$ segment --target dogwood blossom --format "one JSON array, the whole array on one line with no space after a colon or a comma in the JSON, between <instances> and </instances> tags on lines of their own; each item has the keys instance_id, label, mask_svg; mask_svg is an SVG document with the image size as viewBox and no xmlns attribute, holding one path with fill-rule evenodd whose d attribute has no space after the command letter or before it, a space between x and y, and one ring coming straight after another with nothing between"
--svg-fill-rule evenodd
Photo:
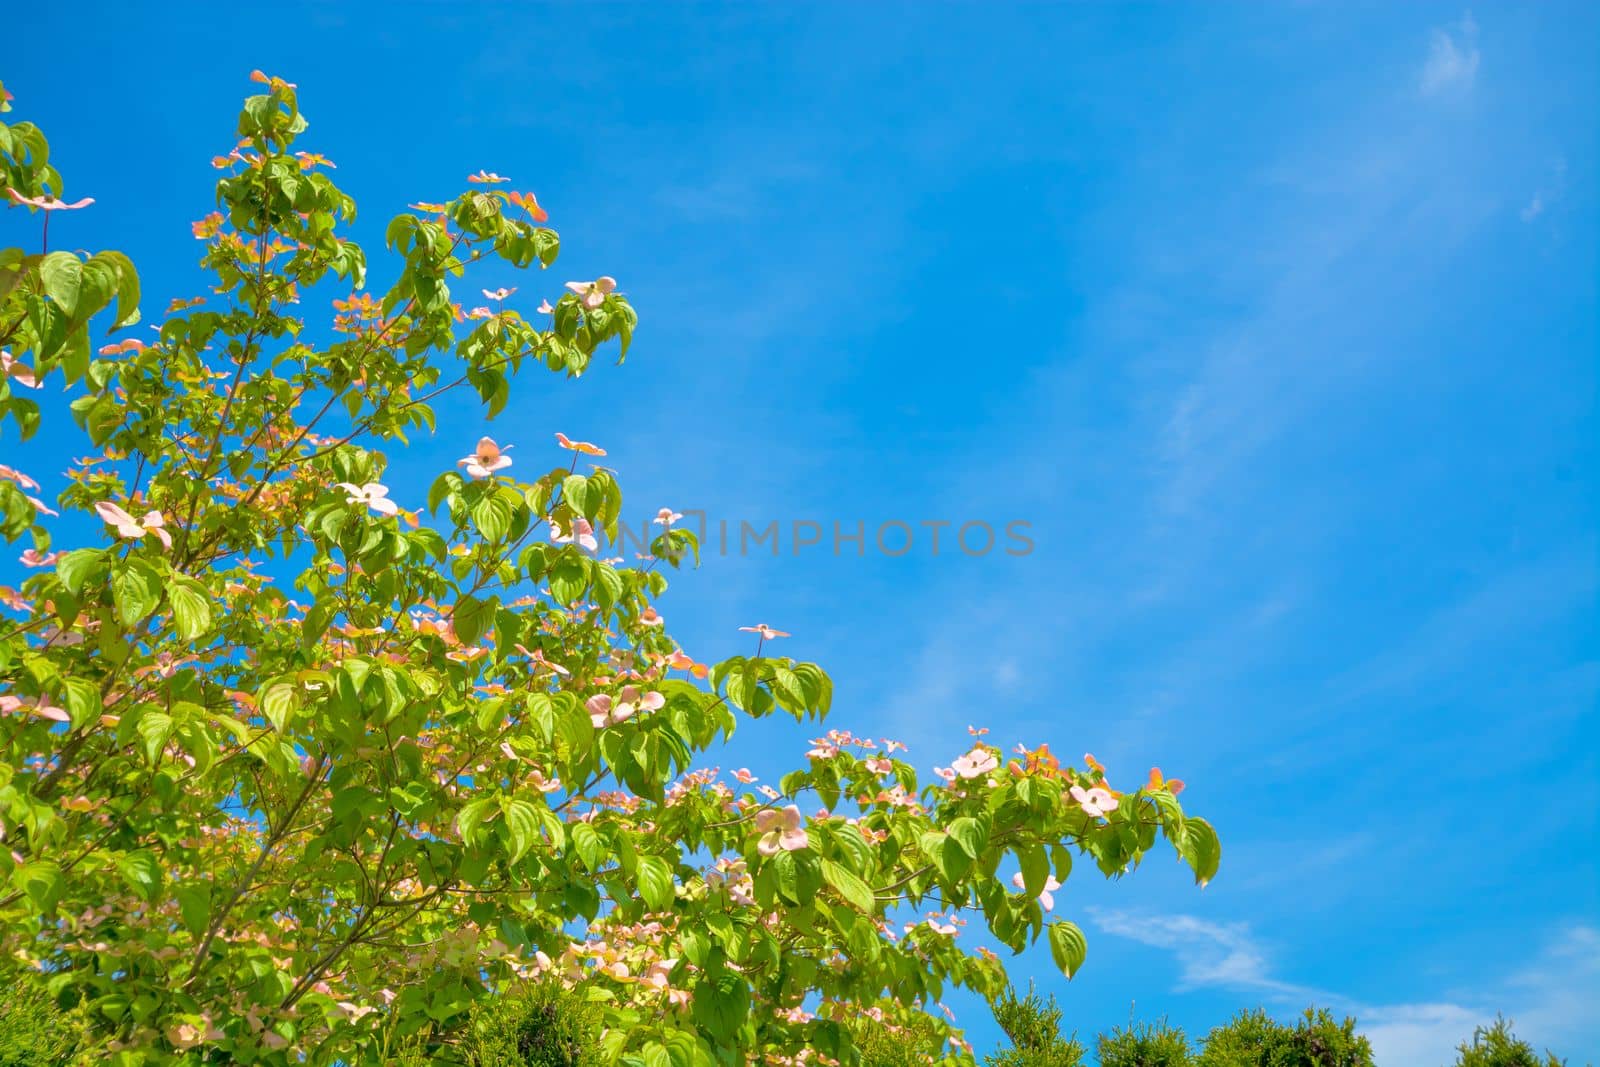
<instances>
[{"instance_id":1,"label":"dogwood blossom","mask_svg":"<svg viewBox=\"0 0 1600 1067\"><path fill-rule=\"evenodd\" d=\"M512 446L507 446L503 449L490 437L485 436L480 439L473 454L460 459L457 465L465 468L467 474L474 479L486 478L512 465L512 459L503 453Z\"/></svg>"},{"instance_id":2,"label":"dogwood blossom","mask_svg":"<svg viewBox=\"0 0 1600 1067\"><path fill-rule=\"evenodd\" d=\"M565 284L566 288L579 296L584 307L590 309L598 308L603 304L605 297L615 290L617 284L614 278L607 276L602 276L591 282L570 281Z\"/></svg>"},{"instance_id":3,"label":"dogwood blossom","mask_svg":"<svg viewBox=\"0 0 1600 1067\"><path fill-rule=\"evenodd\" d=\"M762 856L771 856L780 851L799 851L809 847L809 837L804 827L804 817L796 805L791 804L781 809L764 809L756 814L755 826L764 835L758 840L757 849Z\"/></svg>"},{"instance_id":4,"label":"dogwood blossom","mask_svg":"<svg viewBox=\"0 0 1600 1067\"><path fill-rule=\"evenodd\" d=\"M398 505L387 498L389 490L379 483L367 483L360 485L340 481L336 487L346 490L346 503L363 505L386 516L394 516L398 510Z\"/></svg>"},{"instance_id":5,"label":"dogwood blossom","mask_svg":"<svg viewBox=\"0 0 1600 1067\"><path fill-rule=\"evenodd\" d=\"M1117 802L1110 792L1099 786L1086 789L1078 785L1074 785L1069 788L1069 793L1083 811L1093 817L1103 817L1116 809Z\"/></svg>"},{"instance_id":6,"label":"dogwood blossom","mask_svg":"<svg viewBox=\"0 0 1600 1067\"><path fill-rule=\"evenodd\" d=\"M164 517L153 509L136 521L130 514L115 504L103 501L95 505L96 512L107 523L115 527L121 538L131 540L143 538L147 534L152 534L160 540L166 549L170 550L172 543L170 534L164 527Z\"/></svg>"},{"instance_id":7,"label":"dogwood blossom","mask_svg":"<svg viewBox=\"0 0 1600 1067\"><path fill-rule=\"evenodd\" d=\"M1042 890L1038 894L1037 898L1046 912L1052 910L1054 903L1053 892L1060 889L1061 885L1053 875L1049 875ZM1025 881L1023 876L1020 872L1013 875L1011 883L1020 890L1025 890Z\"/></svg>"}]
</instances>

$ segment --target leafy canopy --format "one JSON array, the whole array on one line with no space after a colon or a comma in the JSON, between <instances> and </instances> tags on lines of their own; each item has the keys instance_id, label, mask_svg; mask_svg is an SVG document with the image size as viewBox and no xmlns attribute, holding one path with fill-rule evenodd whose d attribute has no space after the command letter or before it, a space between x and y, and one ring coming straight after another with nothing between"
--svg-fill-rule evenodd
<instances>
[{"instance_id":1,"label":"leafy canopy","mask_svg":"<svg viewBox=\"0 0 1600 1067\"><path fill-rule=\"evenodd\" d=\"M194 224L210 292L169 305L156 331L96 345L90 326L122 330L138 321L139 280L125 256L30 248L0 251L0 431L31 436L44 418L34 387L65 387L87 449L50 502L28 470L0 467L0 534L28 545L0 627L0 926L8 951L43 974L57 1002L78 1012L107 1063L366 1064L447 1047L491 998L533 980L564 987L596 1008L602 1059L654 1067L857 1058L849 1022L869 1007L894 1026L934 1017L944 1060L970 1063L970 1049L929 1008L953 985L993 994L1005 985L1000 959L959 942L966 912L1016 952L1041 939L1068 976L1085 963L1084 934L1047 913L1078 857L1120 877L1163 837L1203 883L1216 872L1220 848L1209 824L1182 811L1173 781L1114 791L1098 764L1064 767L1043 748L1014 761L978 740L930 785L887 743L832 730L775 786L700 768L744 718L824 716L833 690L821 668L774 652L782 633L760 626L750 654L703 666L668 637L655 601L698 546L665 511L643 561L605 556L620 542L623 494L598 445L523 433L514 452L485 437L419 501L389 495L386 452L435 429L434 400L470 390L491 416L506 409L514 376L531 366L578 378L606 348L625 354L638 318L613 278L571 282L535 311L508 288L467 309L455 293L481 263L526 270L554 263L560 243L536 198L483 171L446 202L414 204L385 228L387 290L366 293L367 253L346 235L357 210L322 156L296 147L307 128L294 84L258 73L230 151L218 157L216 210ZM0 124L0 163L14 219L91 221L87 202L66 203L37 128Z\"/></svg>"}]
</instances>

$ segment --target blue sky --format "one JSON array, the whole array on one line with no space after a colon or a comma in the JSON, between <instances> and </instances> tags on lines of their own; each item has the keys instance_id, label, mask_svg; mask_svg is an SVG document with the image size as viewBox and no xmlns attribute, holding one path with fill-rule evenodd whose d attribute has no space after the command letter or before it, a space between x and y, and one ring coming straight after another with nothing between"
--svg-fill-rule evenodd
<instances>
[{"instance_id":1,"label":"blue sky","mask_svg":"<svg viewBox=\"0 0 1600 1067\"><path fill-rule=\"evenodd\" d=\"M1439 1063L1474 1024L1504 1009L1527 1037L1577 1058L1600 1056L1600 879L1594 852L1597 756L1596 130L1600 15L1592 5L893 6L172 5L159 18L130 4L39 8L2 75L22 117L45 125L73 196L96 196L53 240L126 249L141 266L151 307L200 289L187 223L211 209L209 157L226 149L252 66L295 80L312 124L304 146L335 159L382 284L381 226L409 201L449 197L481 166L537 191L565 242L556 274L522 280L526 311L566 279L615 274L643 317L634 355L575 384L529 374L491 432L528 454L558 430L608 446L639 516L663 504L784 529L780 553L711 554L663 600L670 629L705 660L748 649L735 627L761 620L795 632L783 651L824 664L838 684L833 725L905 738L925 768L963 751L968 722L993 726L992 740L1095 753L1126 781L1156 763L1191 783L1185 800L1223 834L1223 873L1202 893L1164 853L1116 885L1080 870L1056 906L1090 932L1090 964L1069 987L1040 952L1013 968L1057 995L1080 1032L1162 1014L1195 1032L1258 1002L1284 1016L1313 1001L1359 1014L1386 1067ZM465 402L443 409L439 433L395 461L394 495L411 503L481 432ZM911 523L918 539L905 555L791 548L793 522ZM925 521L1027 523L1032 553L932 551ZM798 760L810 731L771 723L746 731L728 762L772 774ZM951 1002L982 1047L996 1036L980 1004ZM24 223L0 217L8 244Z\"/></svg>"}]
</instances>

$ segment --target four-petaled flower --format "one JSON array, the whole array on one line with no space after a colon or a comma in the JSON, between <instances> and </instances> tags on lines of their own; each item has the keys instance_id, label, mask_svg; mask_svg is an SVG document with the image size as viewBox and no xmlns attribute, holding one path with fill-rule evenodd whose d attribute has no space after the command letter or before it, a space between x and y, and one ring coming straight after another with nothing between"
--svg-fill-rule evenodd
<instances>
[{"instance_id":1,"label":"four-petaled flower","mask_svg":"<svg viewBox=\"0 0 1600 1067\"><path fill-rule=\"evenodd\" d=\"M1150 771L1146 790L1152 792L1160 791L1164 789L1174 796L1180 794L1185 787L1185 783L1180 779L1173 778L1169 779L1164 778L1159 767L1153 767Z\"/></svg>"},{"instance_id":2,"label":"four-petaled flower","mask_svg":"<svg viewBox=\"0 0 1600 1067\"><path fill-rule=\"evenodd\" d=\"M754 632L759 634L763 640L769 640L777 638L783 638L793 636L788 632L774 629L763 623L759 623L754 626L747 626L739 627L740 632Z\"/></svg>"},{"instance_id":3,"label":"four-petaled flower","mask_svg":"<svg viewBox=\"0 0 1600 1067\"><path fill-rule=\"evenodd\" d=\"M659 511L652 523L662 525L670 528L671 525L682 518L682 513L674 512L671 508L663 507Z\"/></svg>"},{"instance_id":4,"label":"four-petaled flower","mask_svg":"<svg viewBox=\"0 0 1600 1067\"><path fill-rule=\"evenodd\" d=\"M505 446L504 450L490 437L485 436L478 441L475 453L458 461L458 466L463 466L469 476L478 479L490 477L494 473L512 465L512 459L503 452L513 446Z\"/></svg>"},{"instance_id":5,"label":"four-petaled flower","mask_svg":"<svg viewBox=\"0 0 1600 1067\"><path fill-rule=\"evenodd\" d=\"M506 299L517 291L516 287L501 287L494 290L485 289L481 290L486 299L500 302Z\"/></svg>"},{"instance_id":6,"label":"four-petaled flower","mask_svg":"<svg viewBox=\"0 0 1600 1067\"><path fill-rule=\"evenodd\" d=\"M972 779L988 774L997 768L999 762L993 752L980 745L975 747L967 754L954 760L950 768L962 779Z\"/></svg>"},{"instance_id":7,"label":"four-petaled flower","mask_svg":"<svg viewBox=\"0 0 1600 1067\"><path fill-rule=\"evenodd\" d=\"M609 276L602 276L591 282L571 281L565 283L566 288L578 295L583 306L590 309L600 308L606 296L616 289L616 280Z\"/></svg>"},{"instance_id":8,"label":"four-petaled flower","mask_svg":"<svg viewBox=\"0 0 1600 1067\"><path fill-rule=\"evenodd\" d=\"M137 520L119 506L109 502L100 502L95 505L96 512L104 521L116 527L119 536L124 539L135 540L143 538L147 534L154 534L169 551L172 544L170 533L164 528L164 519L160 512L152 510Z\"/></svg>"},{"instance_id":9,"label":"four-petaled flower","mask_svg":"<svg viewBox=\"0 0 1600 1067\"><path fill-rule=\"evenodd\" d=\"M337 486L347 492L347 503L364 505L379 513L390 516L396 515L398 509L397 504L387 498L389 490L379 483L373 482L360 485L341 481Z\"/></svg>"},{"instance_id":10,"label":"four-petaled flower","mask_svg":"<svg viewBox=\"0 0 1600 1067\"><path fill-rule=\"evenodd\" d=\"M555 436L559 446L565 449L583 454L598 456L606 456L606 450L589 442L571 440L563 433L557 432Z\"/></svg>"},{"instance_id":11,"label":"four-petaled flower","mask_svg":"<svg viewBox=\"0 0 1600 1067\"><path fill-rule=\"evenodd\" d=\"M27 388L38 389L43 387L35 372L18 361L11 353L0 349L0 379L8 378Z\"/></svg>"},{"instance_id":12,"label":"four-petaled flower","mask_svg":"<svg viewBox=\"0 0 1600 1067\"><path fill-rule=\"evenodd\" d=\"M539 666L550 670L557 674L564 676L570 676L570 671L565 667L546 658L540 649L535 648L531 650L521 644L515 644L516 650L530 659L532 666Z\"/></svg>"},{"instance_id":13,"label":"four-petaled flower","mask_svg":"<svg viewBox=\"0 0 1600 1067\"><path fill-rule=\"evenodd\" d=\"M556 522L552 521L551 530L551 542L558 544L568 544L575 540L581 546L590 551L596 551L599 543L594 535L592 524L584 518L574 517L570 530L565 530Z\"/></svg>"},{"instance_id":14,"label":"four-petaled flower","mask_svg":"<svg viewBox=\"0 0 1600 1067\"><path fill-rule=\"evenodd\" d=\"M1052 911L1054 902L1053 892L1060 889L1061 885L1053 875L1048 875L1045 884L1037 898L1045 911ZM1012 883L1020 890L1025 890L1025 881L1023 876L1020 872L1012 876Z\"/></svg>"},{"instance_id":15,"label":"four-petaled flower","mask_svg":"<svg viewBox=\"0 0 1600 1067\"><path fill-rule=\"evenodd\" d=\"M757 849L762 856L773 856L779 851L798 851L809 847L809 838L804 827L804 818L797 806L792 804L780 810L764 809L756 814L755 826L763 835L758 842Z\"/></svg>"},{"instance_id":16,"label":"four-petaled flower","mask_svg":"<svg viewBox=\"0 0 1600 1067\"><path fill-rule=\"evenodd\" d=\"M65 723L70 722L70 716L62 709L41 698L25 697L21 698L8 694L0 696L0 713L10 714L20 712L41 717L52 721Z\"/></svg>"},{"instance_id":17,"label":"four-petaled flower","mask_svg":"<svg viewBox=\"0 0 1600 1067\"><path fill-rule=\"evenodd\" d=\"M75 210L84 208L95 203L94 198L85 198L69 203L47 194L31 197L24 196L15 189L8 187L6 191L9 197L18 204L32 206L46 211L67 210Z\"/></svg>"},{"instance_id":18,"label":"four-petaled flower","mask_svg":"<svg viewBox=\"0 0 1600 1067\"><path fill-rule=\"evenodd\" d=\"M1072 797L1084 812L1093 817L1103 817L1116 809L1117 801L1109 791L1099 786L1092 787L1087 790L1078 785L1073 785L1069 791Z\"/></svg>"},{"instance_id":19,"label":"four-petaled flower","mask_svg":"<svg viewBox=\"0 0 1600 1067\"><path fill-rule=\"evenodd\" d=\"M651 691L641 694L637 687L629 685L622 688L619 699L613 699L609 694L596 694L585 701L585 708L589 713L593 726L598 729L624 722L638 712L659 710L665 703L665 697L659 692Z\"/></svg>"},{"instance_id":20,"label":"four-petaled flower","mask_svg":"<svg viewBox=\"0 0 1600 1067\"><path fill-rule=\"evenodd\" d=\"M468 182L476 184L496 184L506 182L511 179L501 176L496 173L486 171L481 169L475 174L468 176Z\"/></svg>"},{"instance_id":21,"label":"four-petaled flower","mask_svg":"<svg viewBox=\"0 0 1600 1067\"><path fill-rule=\"evenodd\" d=\"M539 222L544 222L548 220L548 214L538 203L534 193L511 192L507 197L509 202L525 209L533 220Z\"/></svg>"}]
</instances>

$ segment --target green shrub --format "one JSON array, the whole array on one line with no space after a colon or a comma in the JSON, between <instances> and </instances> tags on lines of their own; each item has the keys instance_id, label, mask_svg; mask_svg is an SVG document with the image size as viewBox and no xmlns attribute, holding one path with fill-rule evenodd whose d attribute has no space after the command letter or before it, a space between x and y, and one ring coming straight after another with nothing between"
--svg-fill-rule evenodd
<instances>
[{"instance_id":1,"label":"green shrub","mask_svg":"<svg viewBox=\"0 0 1600 1067\"><path fill-rule=\"evenodd\" d=\"M924 1067L937 1061L944 1053L946 1037L945 1029L936 1019L924 1013L898 1012L895 1016L901 1020L893 1027L861 1016L849 1026L852 1038L861 1056L860 1067Z\"/></svg>"},{"instance_id":2,"label":"green shrub","mask_svg":"<svg viewBox=\"0 0 1600 1067\"><path fill-rule=\"evenodd\" d=\"M1456 1067L1564 1067L1565 1061L1547 1051L1543 1057L1538 1055L1530 1044L1515 1037L1511 1029L1511 1023L1503 1017L1498 1017L1493 1026L1476 1028L1470 1045L1464 1042L1459 1046Z\"/></svg>"},{"instance_id":3,"label":"green shrub","mask_svg":"<svg viewBox=\"0 0 1600 1067\"><path fill-rule=\"evenodd\" d=\"M82 1043L82 1029L75 1015L58 1009L37 973L11 968L0 969L0 1067L67 1067L75 1062Z\"/></svg>"},{"instance_id":4,"label":"green shrub","mask_svg":"<svg viewBox=\"0 0 1600 1067\"><path fill-rule=\"evenodd\" d=\"M1009 987L991 1005L995 1019L1011 1041L1012 1047L989 1055L985 1061L987 1067L1081 1067L1086 1052L1075 1036L1063 1038L1060 1033L1061 1011L1052 995L1047 1002L1040 999L1030 984L1028 996L1019 999Z\"/></svg>"},{"instance_id":5,"label":"green shrub","mask_svg":"<svg viewBox=\"0 0 1600 1067\"><path fill-rule=\"evenodd\" d=\"M1126 1028L1114 1028L1110 1035L1101 1034L1097 1044L1097 1056L1100 1067L1187 1067L1193 1062L1188 1039L1182 1030L1162 1021L1132 1025Z\"/></svg>"},{"instance_id":6,"label":"green shrub","mask_svg":"<svg viewBox=\"0 0 1600 1067\"><path fill-rule=\"evenodd\" d=\"M1367 1039L1356 1032L1356 1021L1349 1017L1338 1023L1326 1009L1308 1009L1293 1027L1279 1023L1259 1008L1252 1011L1243 1011L1227 1024L1213 1029L1206 1037L1196 1067L1373 1067L1372 1053Z\"/></svg>"},{"instance_id":7,"label":"green shrub","mask_svg":"<svg viewBox=\"0 0 1600 1067\"><path fill-rule=\"evenodd\" d=\"M474 1005L466 1027L457 1042L456 1057L470 1067L587 1067L598 1062L598 1014L593 1004L550 982L530 982Z\"/></svg>"}]
</instances>

